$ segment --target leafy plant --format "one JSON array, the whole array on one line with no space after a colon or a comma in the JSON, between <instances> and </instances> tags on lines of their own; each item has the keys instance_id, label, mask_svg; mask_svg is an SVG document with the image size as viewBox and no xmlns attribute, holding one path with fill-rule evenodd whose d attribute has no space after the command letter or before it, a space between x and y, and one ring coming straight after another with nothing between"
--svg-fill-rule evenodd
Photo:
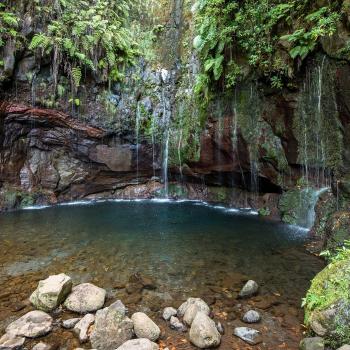
<instances>
[{"instance_id":1,"label":"leafy plant","mask_svg":"<svg viewBox=\"0 0 350 350\"><path fill-rule=\"evenodd\" d=\"M15 13L10 10L7 9L4 4L0 4L0 47L4 46L7 40L10 39L14 39L17 37L18 33L17 29L19 24L19 19Z\"/></svg>"},{"instance_id":2,"label":"leafy plant","mask_svg":"<svg viewBox=\"0 0 350 350\"><path fill-rule=\"evenodd\" d=\"M138 54L137 45L128 27L127 22L131 1L127 0L116 1L108 0L62 0L53 2L52 6L38 7L41 12L48 18L43 32L34 35L29 46L30 50L39 51L42 56L51 54L53 59L53 67L54 81L57 81L57 72L64 70L71 79L75 87L79 87L83 78L83 71L87 70L99 76L102 81L117 80L122 76L120 72L127 65L132 63L134 57Z\"/></svg>"}]
</instances>

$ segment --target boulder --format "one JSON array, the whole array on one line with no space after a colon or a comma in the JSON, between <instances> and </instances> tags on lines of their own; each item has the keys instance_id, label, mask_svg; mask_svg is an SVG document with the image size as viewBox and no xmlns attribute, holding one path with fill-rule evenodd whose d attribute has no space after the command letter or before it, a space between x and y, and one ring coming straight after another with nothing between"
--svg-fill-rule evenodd
<instances>
[{"instance_id":1,"label":"boulder","mask_svg":"<svg viewBox=\"0 0 350 350\"><path fill-rule=\"evenodd\" d=\"M306 338L301 341L300 346L300 350L323 350L325 349L325 345L324 340L320 337L314 337L310 338Z\"/></svg>"},{"instance_id":2,"label":"boulder","mask_svg":"<svg viewBox=\"0 0 350 350\"><path fill-rule=\"evenodd\" d=\"M305 323L316 335L325 339L326 343L330 341L335 348L348 343L348 335L350 331L350 316L349 312L350 304L350 299L348 291L350 280L350 258L336 261L329 265L314 277L306 297L305 310Z\"/></svg>"},{"instance_id":3,"label":"boulder","mask_svg":"<svg viewBox=\"0 0 350 350\"><path fill-rule=\"evenodd\" d=\"M251 324L260 322L261 318L260 314L256 311L255 310L251 310L247 312L243 315L242 321L243 319L243 322Z\"/></svg>"},{"instance_id":4,"label":"boulder","mask_svg":"<svg viewBox=\"0 0 350 350\"><path fill-rule=\"evenodd\" d=\"M350 345L344 345L338 349L336 350L350 350Z\"/></svg>"},{"instance_id":5,"label":"boulder","mask_svg":"<svg viewBox=\"0 0 350 350\"><path fill-rule=\"evenodd\" d=\"M129 340L133 337L133 323L119 308L115 308L110 306L101 310L97 311L95 318L95 324L92 332L90 338L91 344L93 348L100 350L115 350L125 342Z\"/></svg>"},{"instance_id":6,"label":"boulder","mask_svg":"<svg viewBox=\"0 0 350 350\"><path fill-rule=\"evenodd\" d=\"M42 311L31 311L26 314L17 320L11 323L6 329L6 331L9 335L23 337L34 338L48 334L52 329L53 319L49 315Z\"/></svg>"},{"instance_id":7,"label":"boulder","mask_svg":"<svg viewBox=\"0 0 350 350\"><path fill-rule=\"evenodd\" d=\"M170 319L170 328L176 330L176 331L185 332L187 329L185 325L181 322L180 321L177 317L173 316Z\"/></svg>"},{"instance_id":8,"label":"boulder","mask_svg":"<svg viewBox=\"0 0 350 350\"><path fill-rule=\"evenodd\" d=\"M175 308L171 307L167 307L165 308L164 308L162 316L164 320L169 321L172 316L176 316L177 312L177 310Z\"/></svg>"},{"instance_id":9,"label":"boulder","mask_svg":"<svg viewBox=\"0 0 350 350\"><path fill-rule=\"evenodd\" d=\"M96 317L92 314L87 314L75 325L73 331L79 336L79 340L82 344L83 343L87 342L89 338L89 329L94 322Z\"/></svg>"},{"instance_id":10,"label":"boulder","mask_svg":"<svg viewBox=\"0 0 350 350\"><path fill-rule=\"evenodd\" d=\"M72 281L70 277L62 273L60 274L51 276L44 280L40 281L37 288L30 297L31 302L37 309L48 312L55 309L64 301L67 296L71 291L72 287Z\"/></svg>"},{"instance_id":11,"label":"boulder","mask_svg":"<svg viewBox=\"0 0 350 350\"><path fill-rule=\"evenodd\" d=\"M64 305L68 310L80 313L87 313L96 311L102 308L104 304L106 295L106 291L105 290L94 285L89 283L85 283L73 287L72 291L69 295L64 303Z\"/></svg>"},{"instance_id":12,"label":"boulder","mask_svg":"<svg viewBox=\"0 0 350 350\"><path fill-rule=\"evenodd\" d=\"M244 298L248 298L257 294L259 288L258 284L254 281L253 280L249 280L244 286L240 292L239 295L239 297Z\"/></svg>"},{"instance_id":13,"label":"boulder","mask_svg":"<svg viewBox=\"0 0 350 350\"><path fill-rule=\"evenodd\" d=\"M37 344L31 349L34 350L50 350L51 348L51 346L45 343L41 342Z\"/></svg>"},{"instance_id":14,"label":"boulder","mask_svg":"<svg viewBox=\"0 0 350 350\"><path fill-rule=\"evenodd\" d=\"M188 308L192 305L196 305L196 308L207 314L209 314L210 310L208 306L202 299L198 298L188 298L187 301L182 304L181 305L178 309L177 311L177 315L180 317L184 317L185 314ZM192 312L196 309L192 309L190 314L192 314Z\"/></svg>"},{"instance_id":15,"label":"boulder","mask_svg":"<svg viewBox=\"0 0 350 350\"><path fill-rule=\"evenodd\" d=\"M140 338L142 339L136 339L130 340L124 343L124 344L117 348L117 350L158 350L159 348L157 344L153 342L152 342L148 339Z\"/></svg>"},{"instance_id":16,"label":"boulder","mask_svg":"<svg viewBox=\"0 0 350 350\"><path fill-rule=\"evenodd\" d=\"M62 323L63 328L67 329L71 329L82 319L80 318L71 318L73 319L64 320Z\"/></svg>"},{"instance_id":17,"label":"boulder","mask_svg":"<svg viewBox=\"0 0 350 350\"><path fill-rule=\"evenodd\" d=\"M251 345L255 345L261 343L262 339L261 340L260 332L254 329L249 328L245 327L238 327L234 329L234 333L233 334L241 339L247 343Z\"/></svg>"},{"instance_id":18,"label":"boulder","mask_svg":"<svg viewBox=\"0 0 350 350\"><path fill-rule=\"evenodd\" d=\"M216 347L220 344L221 340L221 336L216 327L214 321L209 318L206 314L202 312L198 312L192 323L191 328L189 334L189 338L192 344L198 347L203 349L207 348Z\"/></svg>"},{"instance_id":19,"label":"boulder","mask_svg":"<svg viewBox=\"0 0 350 350\"><path fill-rule=\"evenodd\" d=\"M137 312L132 315L131 320L133 321L134 325L134 331L137 337L140 338L144 338L148 339L152 341L156 341L159 337L160 335L160 330L158 326L144 313L140 312Z\"/></svg>"},{"instance_id":20,"label":"boulder","mask_svg":"<svg viewBox=\"0 0 350 350\"><path fill-rule=\"evenodd\" d=\"M0 338L0 350L21 350L25 341L25 338L23 337L15 337L8 334L6 334Z\"/></svg>"},{"instance_id":21,"label":"boulder","mask_svg":"<svg viewBox=\"0 0 350 350\"><path fill-rule=\"evenodd\" d=\"M200 300L201 301L196 301L188 306L183 317L183 321L190 327L194 319L198 312L202 312L207 315L211 314L210 313L210 309L209 307L204 301Z\"/></svg>"}]
</instances>

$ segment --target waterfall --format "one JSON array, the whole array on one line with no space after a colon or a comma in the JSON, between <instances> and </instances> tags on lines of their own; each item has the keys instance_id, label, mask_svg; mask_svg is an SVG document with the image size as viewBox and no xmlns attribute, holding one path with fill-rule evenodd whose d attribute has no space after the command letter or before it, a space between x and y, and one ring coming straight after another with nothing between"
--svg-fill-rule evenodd
<instances>
[{"instance_id":1,"label":"waterfall","mask_svg":"<svg viewBox=\"0 0 350 350\"><path fill-rule=\"evenodd\" d=\"M162 170L162 178L164 186L164 194L167 199L169 194L168 177L168 173L169 151L170 124L171 114L171 106L170 99L166 96L165 89L164 85L162 89L162 94L161 99L162 97L163 113L162 121L163 133L163 150L162 155L163 153ZM170 73L162 69L163 82L166 83L167 81L167 75Z\"/></svg>"},{"instance_id":2,"label":"waterfall","mask_svg":"<svg viewBox=\"0 0 350 350\"><path fill-rule=\"evenodd\" d=\"M140 103L139 101L137 102L136 117L135 129L136 139L136 158L137 176L137 184L139 184L139 137L140 121L140 117L141 111L140 107Z\"/></svg>"},{"instance_id":3,"label":"waterfall","mask_svg":"<svg viewBox=\"0 0 350 350\"><path fill-rule=\"evenodd\" d=\"M329 187L324 187L318 190L308 189L309 191L311 190L310 204L307 211L306 212L306 216L304 220L305 222L304 226L307 228L311 229L313 226L315 222L316 216L315 208L319 199L322 194L329 190Z\"/></svg>"}]
</instances>

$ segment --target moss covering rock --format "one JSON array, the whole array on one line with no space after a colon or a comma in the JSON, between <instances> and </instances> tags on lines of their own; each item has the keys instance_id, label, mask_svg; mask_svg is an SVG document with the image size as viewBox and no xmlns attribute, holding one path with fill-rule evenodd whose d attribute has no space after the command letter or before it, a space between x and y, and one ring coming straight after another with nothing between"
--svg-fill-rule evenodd
<instances>
[{"instance_id":1,"label":"moss covering rock","mask_svg":"<svg viewBox=\"0 0 350 350\"><path fill-rule=\"evenodd\" d=\"M347 343L350 341L350 255L350 251L344 248L332 261L330 264L315 277L304 301L305 313L305 323L308 328L318 335L324 337L327 343L335 348Z\"/></svg>"}]
</instances>

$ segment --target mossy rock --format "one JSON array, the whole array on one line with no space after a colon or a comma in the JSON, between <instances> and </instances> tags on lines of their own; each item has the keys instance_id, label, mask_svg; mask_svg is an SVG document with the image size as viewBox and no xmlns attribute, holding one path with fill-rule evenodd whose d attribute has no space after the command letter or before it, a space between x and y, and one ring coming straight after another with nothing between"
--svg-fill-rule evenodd
<instances>
[{"instance_id":1,"label":"mossy rock","mask_svg":"<svg viewBox=\"0 0 350 350\"><path fill-rule=\"evenodd\" d=\"M326 224L325 233L326 231L325 242L325 248L332 250L342 245L343 245L344 241L350 239L350 211L338 211L330 216Z\"/></svg>"},{"instance_id":2,"label":"mossy rock","mask_svg":"<svg viewBox=\"0 0 350 350\"><path fill-rule=\"evenodd\" d=\"M310 288L304 301L305 309L305 324L314 332L318 335L324 337L327 343L331 346L335 348L350 342L350 257L347 257L346 259L334 262L329 265L317 275L313 280Z\"/></svg>"},{"instance_id":3,"label":"mossy rock","mask_svg":"<svg viewBox=\"0 0 350 350\"><path fill-rule=\"evenodd\" d=\"M307 213L311 210L315 203L314 190L310 188L303 189L294 189L283 193L280 199L278 206L282 219L285 223L304 226L308 225Z\"/></svg>"}]
</instances>

